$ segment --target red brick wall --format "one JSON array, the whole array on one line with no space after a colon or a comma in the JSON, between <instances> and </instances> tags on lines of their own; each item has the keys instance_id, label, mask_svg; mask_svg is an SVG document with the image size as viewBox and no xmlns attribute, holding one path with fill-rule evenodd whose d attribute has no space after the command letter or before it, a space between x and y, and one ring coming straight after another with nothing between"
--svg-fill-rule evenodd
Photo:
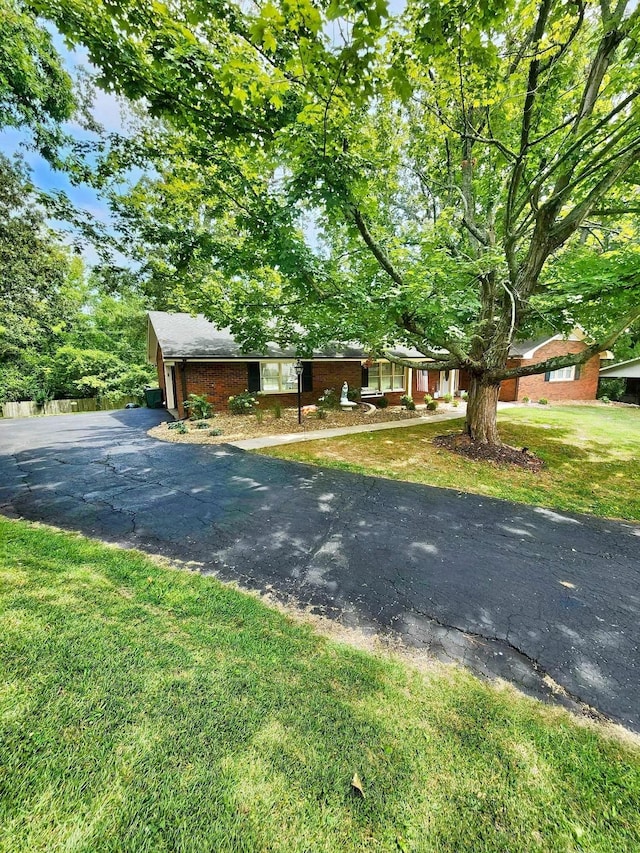
<instances>
[{"instance_id":1,"label":"red brick wall","mask_svg":"<svg viewBox=\"0 0 640 853\"><path fill-rule=\"evenodd\" d=\"M518 397L519 378L514 379L505 380L500 384L499 400L505 402L517 401ZM507 360L507 368L512 368L521 364L521 360L512 358Z\"/></svg>"},{"instance_id":2,"label":"red brick wall","mask_svg":"<svg viewBox=\"0 0 640 853\"><path fill-rule=\"evenodd\" d=\"M598 382L600 363L599 357L596 355L580 367L580 378L576 380L553 382L545 381L544 374L521 377L517 381L517 399L520 400L527 395L534 402L541 398L545 398L551 401L574 400L595 400ZM534 359L515 362L524 365L534 364L551 357L581 352L587 347L582 341L552 341L536 351ZM508 398L504 396L501 388L500 400L516 399L515 396ZM507 385L506 381L503 386Z\"/></svg>"},{"instance_id":3,"label":"red brick wall","mask_svg":"<svg viewBox=\"0 0 640 853\"><path fill-rule=\"evenodd\" d=\"M209 362L187 362L186 369L187 398L190 393L206 396L218 412L228 411L228 398L246 390L248 386L247 363L239 361L211 363ZM349 387L361 388L361 366L359 362L339 361L313 361L313 391L301 394L302 405L315 404L325 389L333 388L339 395L343 383L347 381ZM277 400L285 407L296 407L298 395L294 392L281 394L259 394L261 408L268 409ZM176 381L178 397L181 402L182 395L181 376L177 373ZM178 408L181 416L185 416L181 403Z\"/></svg>"}]
</instances>

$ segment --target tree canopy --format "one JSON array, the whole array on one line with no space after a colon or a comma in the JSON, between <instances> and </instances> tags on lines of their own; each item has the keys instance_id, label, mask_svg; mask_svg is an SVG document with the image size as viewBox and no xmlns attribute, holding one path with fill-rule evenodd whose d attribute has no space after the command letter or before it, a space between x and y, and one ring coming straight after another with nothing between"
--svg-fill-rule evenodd
<instances>
[{"instance_id":1,"label":"tree canopy","mask_svg":"<svg viewBox=\"0 0 640 853\"><path fill-rule=\"evenodd\" d=\"M0 129L5 127L26 128L32 133L34 142L42 154L49 160L56 160L58 147L63 139L62 123L71 117L76 106L71 79L64 67L61 58L53 45L51 35L26 6L13 0L0 0L0 108Z\"/></svg>"},{"instance_id":2,"label":"tree canopy","mask_svg":"<svg viewBox=\"0 0 640 853\"><path fill-rule=\"evenodd\" d=\"M19 162L13 163L0 155L0 401L28 399L42 400L53 397L100 396L119 393L139 394L153 376L146 362L145 339L145 302L128 275L122 273L114 282L114 270L105 278L97 269L88 278L81 258L72 252L45 223L43 213L36 202L27 172Z\"/></svg>"},{"instance_id":3,"label":"tree canopy","mask_svg":"<svg viewBox=\"0 0 640 853\"><path fill-rule=\"evenodd\" d=\"M465 368L471 375L467 430L478 441L498 441L494 415L499 383L507 377L569 366L607 347L640 316L638 235L640 127L638 103L640 11L628 1L497 0L481 4L410 0L401 17L389 17L386 3L292 0L247 4L184 1L140 7L134 0L36 0L35 9L53 19L71 42L84 43L105 87L141 103L150 119L136 140L114 145L101 170L101 179L133 163L153 163L154 172L116 201L128 239L136 237L156 296L165 307L199 308L255 345L271 337L296 342L301 352L330 338L358 339L382 354L393 340L413 344L441 369ZM524 368L507 367L508 348L514 337L539 329L566 330L580 320L594 341L586 351Z\"/></svg>"}]
</instances>

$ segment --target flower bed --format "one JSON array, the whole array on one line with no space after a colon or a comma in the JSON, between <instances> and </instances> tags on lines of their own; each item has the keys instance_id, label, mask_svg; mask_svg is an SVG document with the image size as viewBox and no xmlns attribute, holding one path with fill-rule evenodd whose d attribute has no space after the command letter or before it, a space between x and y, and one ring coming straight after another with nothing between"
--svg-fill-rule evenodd
<instances>
[{"instance_id":1,"label":"flower bed","mask_svg":"<svg viewBox=\"0 0 640 853\"><path fill-rule=\"evenodd\" d=\"M361 409L349 412L338 410L329 410L322 419L315 413L303 415L303 422L299 426L297 409L282 409L281 417L277 418L272 410L260 410L257 414L241 415L233 415L229 413L220 413L205 421L185 421L187 432L182 432L174 428L168 423L163 423L149 431L149 435L162 440L177 442L215 444L269 435L285 434L376 423L419 418L420 412L402 410L400 407L390 407L384 410L377 410L367 414ZM220 431L220 435L211 435L213 430Z\"/></svg>"}]
</instances>

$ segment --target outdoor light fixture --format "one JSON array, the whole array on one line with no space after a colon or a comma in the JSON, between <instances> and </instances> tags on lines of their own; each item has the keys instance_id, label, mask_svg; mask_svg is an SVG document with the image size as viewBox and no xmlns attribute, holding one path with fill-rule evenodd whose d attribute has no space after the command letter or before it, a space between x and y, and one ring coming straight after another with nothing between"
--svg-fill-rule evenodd
<instances>
[{"instance_id":1,"label":"outdoor light fixture","mask_svg":"<svg viewBox=\"0 0 640 853\"><path fill-rule=\"evenodd\" d=\"M298 423L301 424L301 385L302 377L304 366L300 358L298 358L294 365L294 367L297 377L297 395L298 417Z\"/></svg>"}]
</instances>

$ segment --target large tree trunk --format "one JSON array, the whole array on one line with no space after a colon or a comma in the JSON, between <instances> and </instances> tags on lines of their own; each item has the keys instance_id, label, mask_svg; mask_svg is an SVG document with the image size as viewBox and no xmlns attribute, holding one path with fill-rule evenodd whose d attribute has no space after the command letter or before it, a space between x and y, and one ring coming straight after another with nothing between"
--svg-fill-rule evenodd
<instances>
[{"instance_id":1,"label":"large tree trunk","mask_svg":"<svg viewBox=\"0 0 640 853\"><path fill-rule=\"evenodd\" d=\"M497 428L497 404L500 387L499 383L487 385L482 383L481 379L471 375L468 395L465 431L474 441L485 444L501 445Z\"/></svg>"}]
</instances>

